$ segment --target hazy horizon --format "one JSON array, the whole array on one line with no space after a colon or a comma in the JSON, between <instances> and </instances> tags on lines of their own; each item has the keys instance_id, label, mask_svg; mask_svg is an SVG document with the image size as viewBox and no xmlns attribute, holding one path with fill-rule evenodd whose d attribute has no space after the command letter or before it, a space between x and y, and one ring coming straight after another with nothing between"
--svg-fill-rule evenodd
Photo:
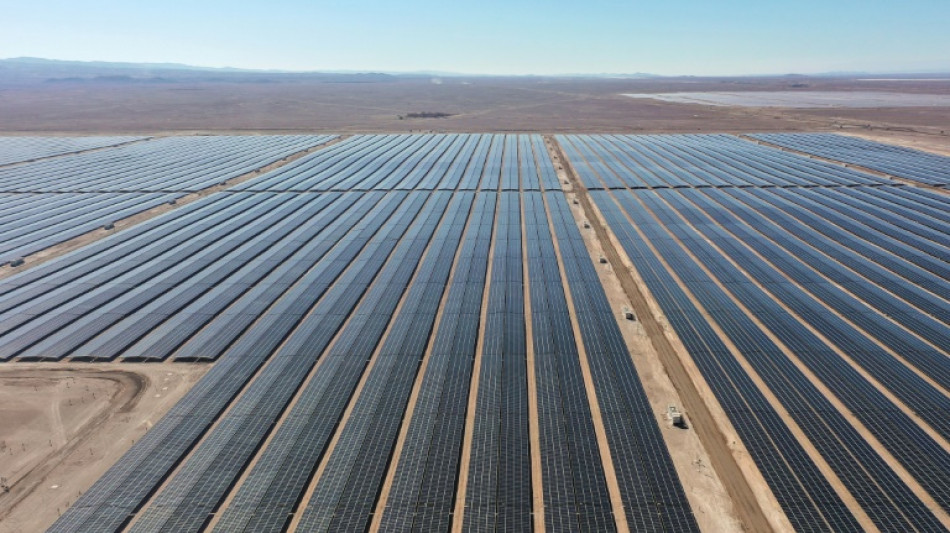
<instances>
[{"instance_id":1,"label":"hazy horizon","mask_svg":"<svg viewBox=\"0 0 950 533\"><path fill-rule=\"evenodd\" d=\"M473 75L590 75L647 73L665 76L742 76L844 72L897 73L950 71L949 4L918 0L879 6L852 0L835 2L803 1L783 6L736 0L712 3L691 0L675 3L607 1L584 3L491 0L474 5L418 0L396 4L373 0L355 3L285 0L256 6L217 1L196 3L171 0L157 5L95 0L79 3L56 0L39 4L18 3L5 8L6 29L0 36L0 48L7 57L35 57L74 61L173 63L206 67L319 72L440 72Z\"/></svg>"},{"instance_id":2,"label":"hazy horizon","mask_svg":"<svg viewBox=\"0 0 950 533\"><path fill-rule=\"evenodd\" d=\"M230 65L220 66L199 65L164 61L156 62L141 62L113 61L106 59L79 60L39 57L20 56L0 58L0 62L10 62L64 64L98 66L110 66L147 67L173 70L177 68L201 71L227 71L243 73L306 74L379 74L415 76L480 77L556 77L599 78L624 77L649 79L654 78L696 78L761 77L813 76L818 77L881 75L888 76L911 75L915 76L940 75L934 80L943 80L945 76L950 76L950 69L921 70L847 71L806 73L790 72L779 72L741 75L723 74L709 74L705 75L679 74L664 75L647 72L569 72L546 74L502 74L438 71L425 69L413 71L356 70L350 69L326 70L287 70L268 68L253 68L235 67Z\"/></svg>"}]
</instances>

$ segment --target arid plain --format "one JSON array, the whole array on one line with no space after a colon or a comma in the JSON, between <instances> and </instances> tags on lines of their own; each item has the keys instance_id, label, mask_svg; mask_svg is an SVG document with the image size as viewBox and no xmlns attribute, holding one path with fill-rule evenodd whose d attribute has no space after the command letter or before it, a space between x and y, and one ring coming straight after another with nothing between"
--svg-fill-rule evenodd
<instances>
[{"instance_id":1,"label":"arid plain","mask_svg":"<svg viewBox=\"0 0 950 533\"><path fill-rule=\"evenodd\" d=\"M115 223L115 228L84 233L27 257L21 267L2 266L0 284L18 272L45 265L114 234L248 182L364 134L440 133L543 134L532 154L540 168L549 165L567 203L565 212L578 231L610 308L634 311L638 320L615 317L621 335L699 528L704 531L791 531L793 527L726 411L645 280L639 264L628 256L603 204L595 202L578 156L565 153L563 134L641 134L795 132L832 132L950 156L950 107L797 108L717 106L626 97L628 93L817 91L847 94L852 91L950 96L950 79L866 79L859 77L666 78L643 79L508 78L415 76L361 80L256 79L239 81L199 79L153 82L97 80L0 84L0 136L141 135L145 136L338 134L342 137L299 151L168 204ZM59 361L0 364L0 473L10 490L0 495L0 532L38 531L48 527L207 373L218 362L171 362L155 363ZM620 530L628 528L615 456L604 425L610 414L596 385L596 353L588 354L582 326L574 316L571 323L578 348L578 371L606 475L606 489ZM883 530L795 422L783 400L766 394L811 459L863 528ZM950 526L950 518L940 502L875 437L868 440L943 526ZM163 492L190 463L221 424L219 419L169 470L167 478L146 495L143 505L154 511ZM234 498L272 444L276 431L258 445L218 506L235 510ZM545 509L537 421L532 419L530 441L533 509ZM344 420L358 410L381 354L377 346L349 401L340 408ZM473 380L460 469L465 469L472 454L478 380ZM870 380L945 451L950 445L882 384ZM274 424L287 427L290 409L303 402L306 385L320 380L325 362L319 362ZM382 531L380 517L396 475L395 465L381 485L381 502L366 527ZM428 347L405 403L415 407L433 351ZM323 456L312 471L303 500L319 489L330 460ZM669 404L687 409L688 430L672 429L666 419ZM555 238L551 253L557 268L567 271L566 242ZM538 376L527 376L528 411L537 414ZM482 320L473 374L483 364L486 323ZM833 403L862 436L871 435L841 402ZM769 389L743 355L736 360L762 390ZM121 524L121 529L147 528L140 512ZM515 284L530 303L532 281L526 260L524 285ZM946 386L915 367L911 370L947 396ZM542 203L543 220L555 229L554 206ZM393 448L405 447L410 423L404 421ZM221 416L227 414L259 377L252 377ZM529 344L534 321L529 302L524 311ZM864 174L885 180L890 174L851 164ZM440 326L448 297L448 288L433 320ZM491 285L484 282L483 317L487 317ZM847 166L844 162L818 158L834 172ZM563 292L572 311L576 305L566 277ZM222 527L220 510L201 527ZM485 262L493 265L499 244L494 240ZM527 365L535 364L537 346L527 348ZM327 445L330 457L347 425ZM460 275L455 258L446 286ZM833 395L808 369L808 380ZM929 193L945 196L947 190L921 185ZM513 211L529 217L526 199ZM398 316L409 297L404 295L391 315ZM802 154L768 145L775 153ZM597 161L607 161L606 152L597 152ZM288 524L299 527L300 512ZM602 196L618 194L604 186ZM527 220L518 230L528 236ZM938 353L948 350L927 341ZM338 332L333 344L347 340ZM543 532L543 520L532 526ZM715 325L718 337L728 336Z\"/></svg>"}]
</instances>

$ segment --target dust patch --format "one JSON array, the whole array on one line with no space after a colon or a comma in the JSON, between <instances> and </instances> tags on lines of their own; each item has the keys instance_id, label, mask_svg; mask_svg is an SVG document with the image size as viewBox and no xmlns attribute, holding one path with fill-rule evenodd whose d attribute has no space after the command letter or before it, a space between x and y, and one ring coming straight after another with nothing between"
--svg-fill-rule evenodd
<instances>
[{"instance_id":1,"label":"dust patch","mask_svg":"<svg viewBox=\"0 0 950 533\"><path fill-rule=\"evenodd\" d=\"M81 364L73 363L14 363L0 366L0 476L4 477L8 490L0 493L0 533L41 531L47 528L179 400L211 366L196 364L135 365L112 363Z\"/></svg>"}]
</instances>

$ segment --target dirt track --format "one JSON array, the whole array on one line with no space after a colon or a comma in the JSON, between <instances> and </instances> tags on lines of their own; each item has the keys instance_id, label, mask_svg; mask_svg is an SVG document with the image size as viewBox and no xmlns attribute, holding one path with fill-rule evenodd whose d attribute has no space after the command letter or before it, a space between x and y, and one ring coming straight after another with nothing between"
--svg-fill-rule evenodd
<instances>
[{"instance_id":1,"label":"dirt track","mask_svg":"<svg viewBox=\"0 0 950 533\"><path fill-rule=\"evenodd\" d=\"M10 492L0 494L0 533L40 531L51 525L62 511L84 491L175 403L207 371L207 365L52 364L33 364L20 363L0 366L0 476L6 477Z\"/></svg>"},{"instance_id":2,"label":"dirt track","mask_svg":"<svg viewBox=\"0 0 950 533\"><path fill-rule=\"evenodd\" d=\"M762 502L774 499L752 462L740 449L732 450L728 441L738 443L738 437L728 438L719 425L725 415L714 416L706 401L711 398L713 406L716 402L710 393L702 394L694 382L697 371L690 372L683 361L688 359L684 351L677 352L633 276L629 265L622 259L616 242L560 147L552 137L547 140L554 146L555 167L562 165L583 209L609 263L642 325L664 369L680 398L693 429L699 437L714 469L718 474L731 498L738 518L745 530L761 532L786 529L787 520L778 505L766 505L769 511L764 511ZM757 476L754 489L748 477ZM734 454L743 456L742 466Z\"/></svg>"}]
</instances>

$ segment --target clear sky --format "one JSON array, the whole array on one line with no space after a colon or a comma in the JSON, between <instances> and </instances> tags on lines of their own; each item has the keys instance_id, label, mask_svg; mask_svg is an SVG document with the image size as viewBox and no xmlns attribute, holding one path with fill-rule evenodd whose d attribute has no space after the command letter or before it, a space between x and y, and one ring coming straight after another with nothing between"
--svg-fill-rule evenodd
<instances>
[{"instance_id":1,"label":"clear sky","mask_svg":"<svg viewBox=\"0 0 950 533\"><path fill-rule=\"evenodd\" d=\"M3 21L0 33L0 57L32 56L57 59L187 63L191 65L300 70L445 71L482 74L645 73L709 75L836 72L840 71L950 71L950 0L662 0L642 1L482 0L478 1L386 0L277 0L256 2L211 0L52 0L44 1L0 0Z\"/></svg>"}]
</instances>

